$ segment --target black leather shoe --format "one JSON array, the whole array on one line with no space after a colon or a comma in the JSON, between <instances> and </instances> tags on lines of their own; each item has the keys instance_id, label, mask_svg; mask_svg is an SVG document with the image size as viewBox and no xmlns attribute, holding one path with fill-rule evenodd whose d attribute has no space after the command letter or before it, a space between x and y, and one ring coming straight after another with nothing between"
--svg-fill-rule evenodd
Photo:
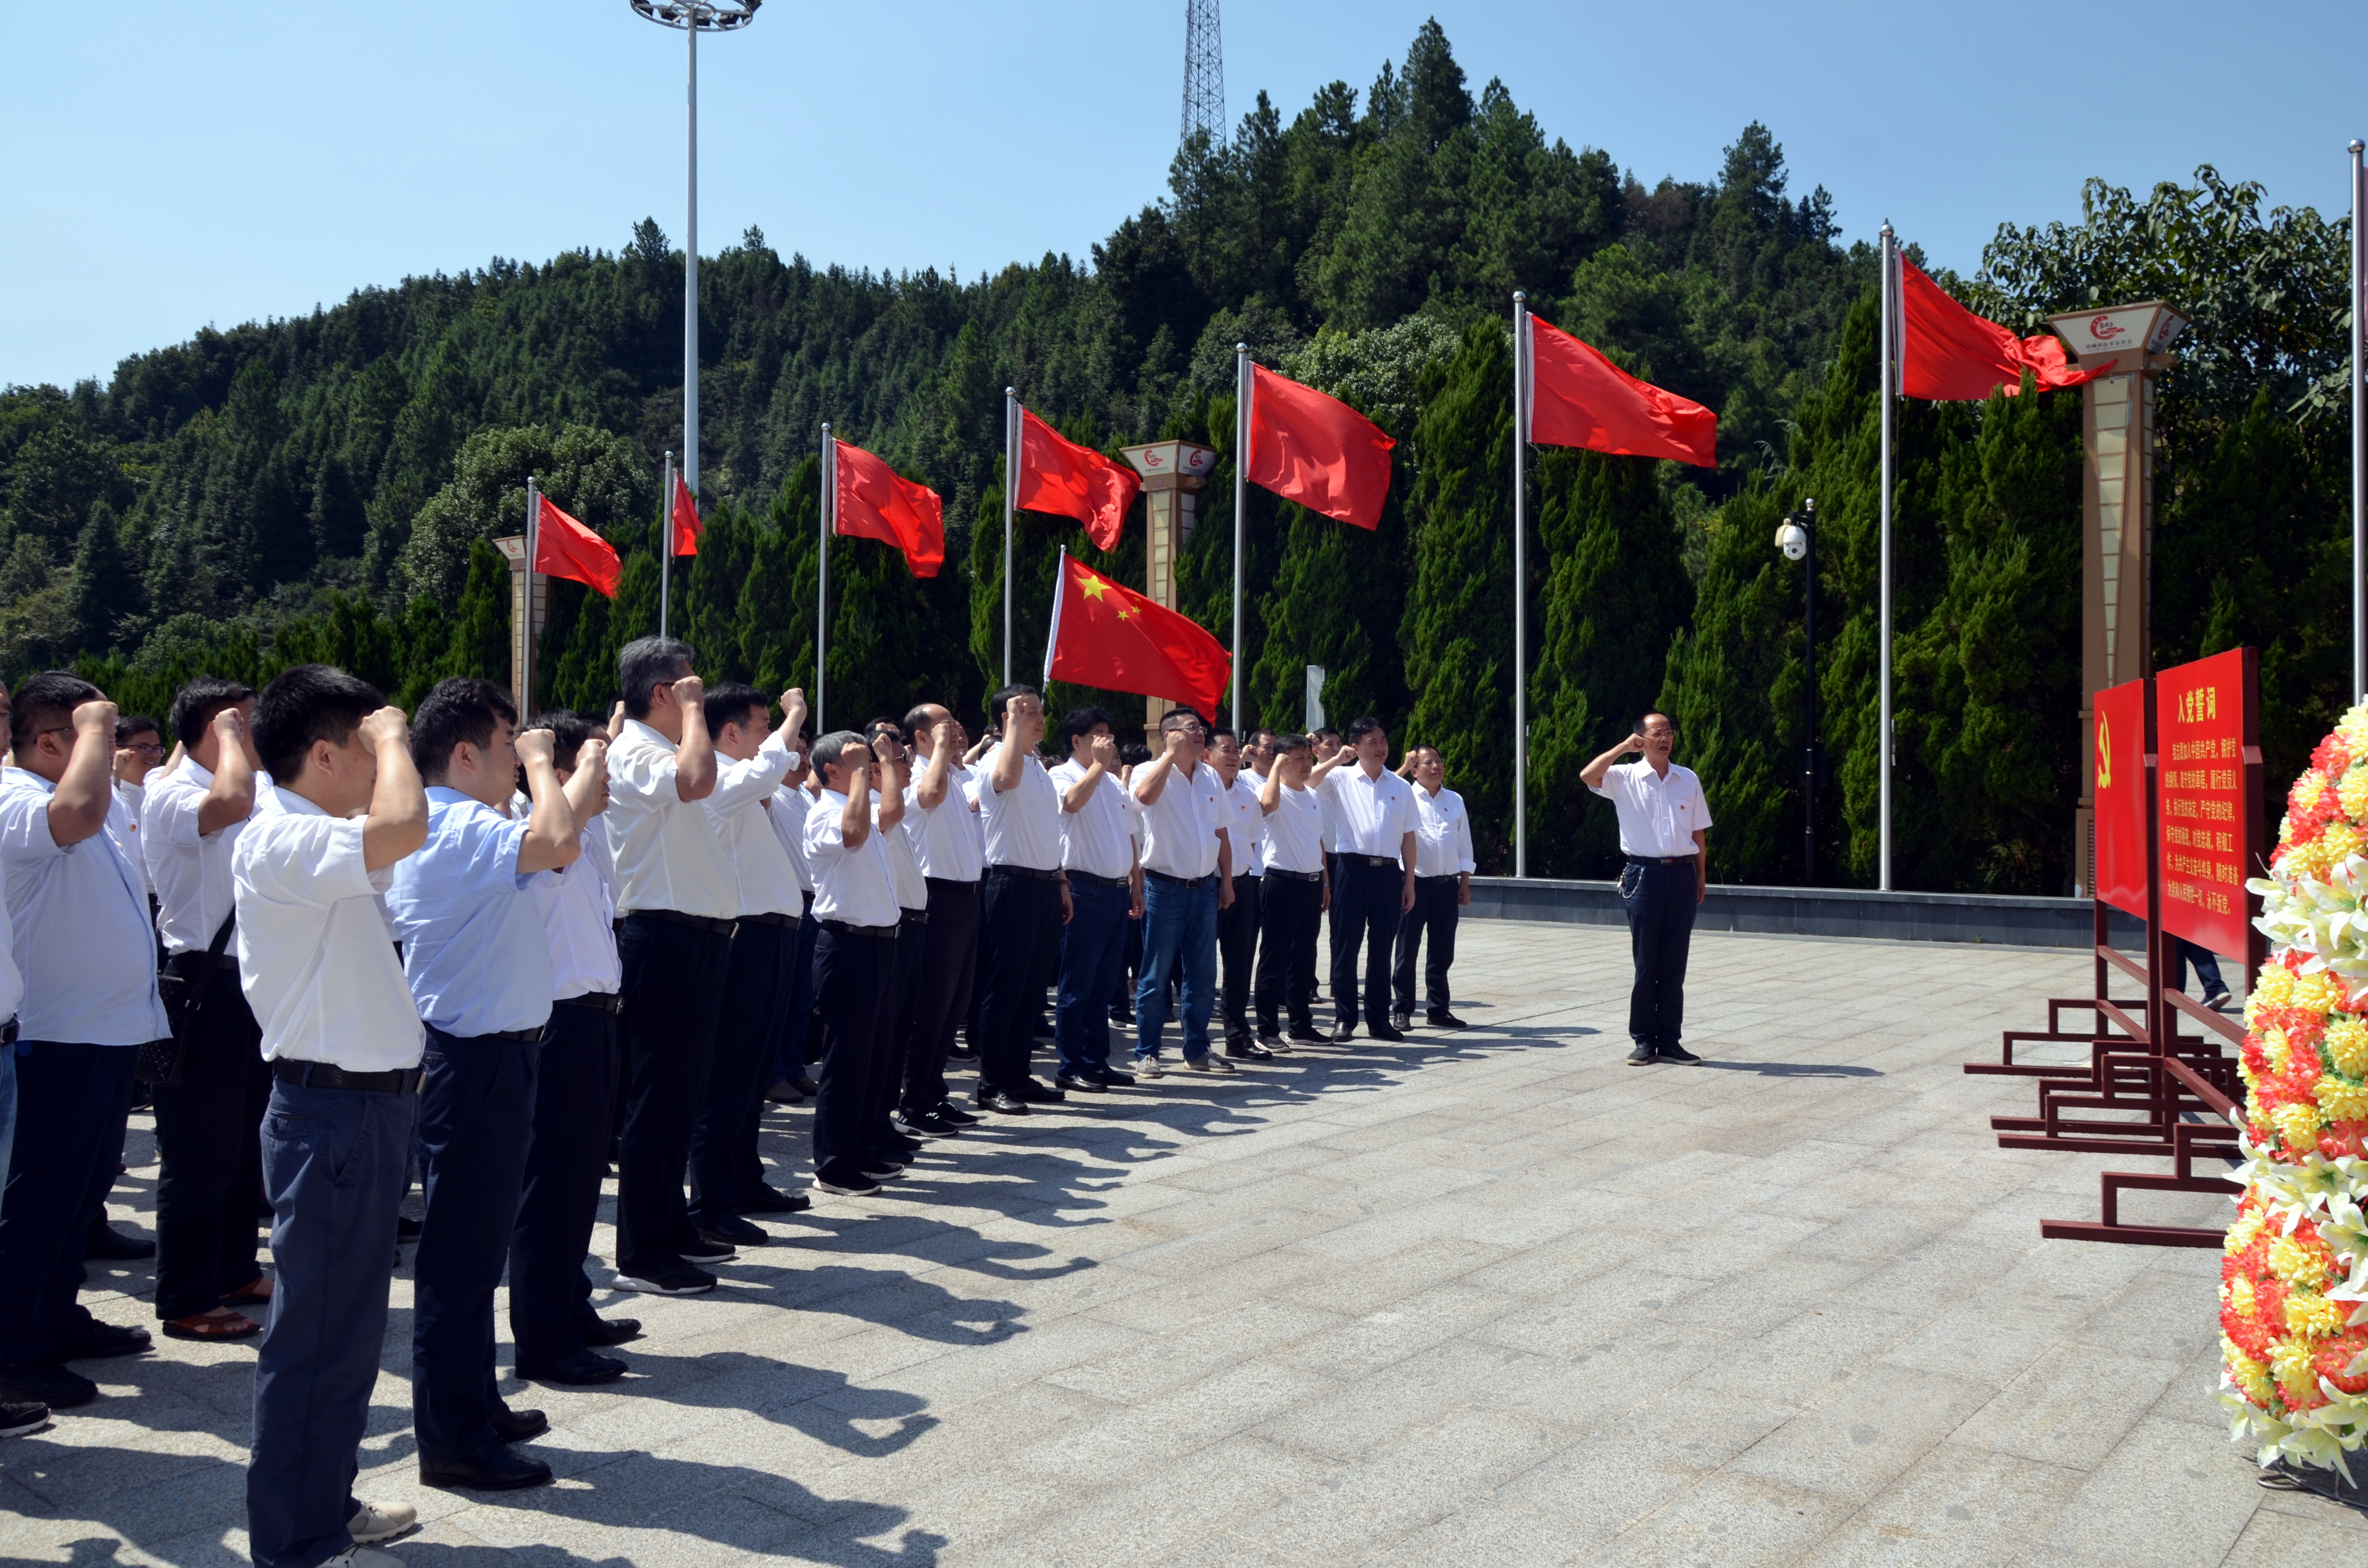
<instances>
[{"instance_id":1,"label":"black leather shoe","mask_svg":"<svg viewBox=\"0 0 2368 1568\"><path fill-rule=\"evenodd\" d=\"M1292 1024L1286 1032L1284 1039L1295 1043L1324 1043L1329 1038L1311 1025Z\"/></svg>"},{"instance_id":2,"label":"black leather shoe","mask_svg":"<svg viewBox=\"0 0 2368 1568\"><path fill-rule=\"evenodd\" d=\"M1137 1083L1133 1074L1113 1068L1104 1066L1093 1070L1093 1074L1102 1087L1133 1086Z\"/></svg>"},{"instance_id":3,"label":"black leather shoe","mask_svg":"<svg viewBox=\"0 0 2368 1568\"><path fill-rule=\"evenodd\" d=\"M740 1213L786 1213L804 1211L811 1207L811 1200L802 1194L784 1193L767 1185L760 1185L755 1196L735 1205Z\"/></svg>"},{"instance_id":4,"label":"black leather shoe","mask_svg":"<svg viewBox=\"0 0 2368 1568\"><path fill-rule=\"evenodd\" d=\"M923 1149L927 1141L897 1130L892 1126L890 1131L881 1135L877 1144L878 1148L892 1158L901 1161Z\"/></svg>"},{"instance_id":5,"label":"black leather shoe","mask_svg":"<svg viewBox=\"0 0 2368 1568\"><path fill-rule=\"evenodd\" d=\"M155 1256L157 1249L153 1240L124 1234L102 1221L92 1224L87 1234L84 1256L88 1259L112 1261L126 1261L148 1258Z\"/></svg>"},{"instance_id":6,"label":"black leather shoe","mask_svg":"<svg viewBox=\"0 0 2368 1568\"><path fill-rule=\"evenodd\" d=\"M950 1101L939 1104L929 1112L931 1116L956 1128L975 1125L981 1119L958 1108Z\"/></svg>"},{"instance_id":7,"label":"black leather shoe","mask_svg":"<svg viewBox=\"0 0 2368 1568\"><path fill-rule=\"evenodd\" d=\"M1032 1028L1031 1040L1050 1041L1056 1038L1055 1031L1052 1023L1040 1016Z\"/></svg>"},{"instance_id":8,"label":"black leather shoe","mask_svg":"<svg viewBox=\"0 0 2368 1568\"><path fill-rule=\"evenodd\" d=\"M422 1233L424 1223L420 1220L406 1216L398 1216L396 1223L396 1239L398 1243L417 1241Z\"/></svg>"},{"instance_id":9,"label":"black leather shoe","mask_svg":"<svg viewBox=\"0 0 2368 1568\"><path fill-rule=\"evenodd\" d=\"M1074 1074L1064 1071L1055 1075L1054 1085L1063 1092L1073 1091L1095 1093L1104 1092L1107 1086L1104 1083L1081 1074Z\"/></svg>"},{"instance_id":10,"label":"black leather shoe","mask_svg":"<svg viewBox=\"0 0 2368 1568\"><path fill-rule=\"evenodd\" d=\"M818 1084L809 1074L801 1074L786 1080L790 1087L800 1094L811 1098L818 1095Z\"/></svg>"},{"instance_id":11,"label":"black leather shoe","mask_svg":"<svg viewBox=\"0 0 2368 1568\"><path fill-rule=\"evenodd\" d=\"M597 1385L616 1381L629 1369L624 1360L587 1349L547 1362L521 1363L516 1368L516 1375L522 1380L573 1386ZM494 1425L506 1441L515 1441L532 1433L509 1434L498 1419ZM541 1412L533 1412L539 1421L535 1432L547 1428L547 1421L540 1423Z\"/></svg>"},{"instance_id":12,"label":"black leather shoe","mask_svg":"<svg viewBox=\"0 0 2368 1568\"><path fill-rule=\"evenodd\" d=\"M1029 1105L1016 1096L1002 1090L982 1092L976 1102L981 1108L1005 1115L1024 1115L1029 1113Z\"/></svg>"},{"instance_id":13,"label":"black leather shoe","mask_svg":"<svg viewBox=\"0 0 2368 1568\"><path fill-rule=\"evenodd\" d=\"M949 1048L948 1054L949 1060L966 1062L973 1062L978 1060L978 1052L958 1042Z\"/></svg>"},{"instance_id":14,"label":"black leather shoe","mask_svg":"<svg viewBox=\"0 0 2368 1568\"><path fill-rule=\"evenodd\" d=\"M1390 1026L1395 1028L1403 1031L1412 1028L1412 1015L1410 1009L1393 1009L1390 1017Z\"/></svg>"},{"instance_id":15,"label":"black leather shoe","mask_svg":"<svg viewBox=\"0 0 2368 1568\"><path fill-rule=\"evenodd\" d=\"M74 1332L53 1335L51 1358L59 1362L142 1354L153 1347L153 1339L147 1329L118 1326L94 1321Z\"/></svg>"},{"instance_id":16,"label":"black leather shoe","mask_svg":"<svg viewBox=\"0 0 2368 1568\"><path fill-rule=\"evenodd\" d=\"M1066 1097L1064 1090L1045 1085L1030 1077L1023 1080L1012 1092L1020 1099L1031 1104L1043 1104L1059 1103Z\"/></svg>"},{"instance_id":17,"label":"black leather shoe","mask_svg":"<svg viewBox=\"0 0 2368 1568\"><path fill-rule=\"evenodd\" d=\"M589 1323L579 1322L572 1328L578 1339L588 1347L602 1347L624 1343L640 1336L642 1326L639 1319L622 1317L612 1320L594 1319Z\"/></svg>"},{"instance_id":18,"label":"black leather shoe","mask_svg":"<svg viewBox=\"0 0 2368 1568\"><path fill-rule=\"evenodd\" d=\"M1655 1049L1650 1043L1638 1041L1626 1058L1626 1065L1651 1065L1657 1060Z\"/></svg>"},{"instance_id":19,"label":"black leather shoe","mask_svg":"<svg viewBox=\"0 0 2368 1568\"><path fill-rule=\"evenodd\" d=\"M1655 1057L1659 1062L1676 1064L1690 1064L1698 1062L1702 1059L1674 1043L1659 1047Z\"/></svg>"},{"instance_id":20,"label":"black leather shoe","mask_svg":"<svg viewBox=\"0 0 2368 1568\"><path fill-rule=\"evenodd\" d=\"M495 1410L490 1416L490 1423L498 1438L506 1444L522 1441L548 1431L551 1426L544 1412L539 1409L515 1409L504 1407ZM601 1360L611 1359L607 1358L595 1358Z\"/></svg>"},{"instance_id":21,"label":"black leather shoe","mask_svg":"<svg viewBox=\"0 0 2368 1568\"><path fill-rule=\"evenodd\" d=\"M760 1246L769 1242L771 1236L759 1227L746 1221L733 1217L707 1225L694 1226L700 1241L726 1255L740 1247ZM730 1256L717 1257L702 1250L696 1258L687 1254L684 1260L696 1263L730 1261Z\"/></svg>"},{"instance_id":22,"label":"black leather shoe","mask_svg":"<svg viewBox=\"0 0 2368 1568\"><path fill-rule=\"evenodd\" d=\"M1224 1053L1230 1058L1254 1060L1271 1060L1272 1052L1263 1046L1246 1040L1227 1044Z\"/></svg>"},{"instance_id":23,"label":"black leather shoe","mask_svg":"<svg viewBox=\"0 0 2368 1568\"><path fill-rule=\"evenodd\" d=\"M787 1080L774 1082L765 1092L763 1097L767 1102L787 1106L794 1106L805 1103L806 1096L801 1093Z\"/></svg>"},{"instance_id":24,"label":"black leather shoe","mask_svg":"<svg viewBox=\"0 0 2368 1568\"><path fill-rule=\"evenodd\" d=\"M1445 1010L1433 1010L1426 1015L1426 1021L1429 1027L1447 1029L1461 1029L1468 1027L1465 1021Z\"/></svg>"},{"instance_id":25,"label":"black leather shoe","mask_svg":"<svg viewBox=\"0 0 2368 1568\"><path fill-rule=\"evenodd\" d=\"M0 1368L0 1393L13 1400L41 1403L55 1410L75 1408L94 1401L98 1392L96 1382L51 1361L28 1361Z\"/></svg>"},{"instance_id":26,"label":"black leather shoe","mask_svg":"<svg viewBox=\"0 0 2368 1568\"><path fill-rule=\"evenodd\" d=\"M1331 1043L1341 1044L1351 1042L1355 1036L1355 1026L1350 1023L1342 1023L1335 1026L1329 1037Z\"/></svg>"},{"instance_id":27,"label":"black leather shoe","mask_svg":"<svg viewBox=\"0 0 2368 1568\"><path fill-rule=\"evenodd\" d=\"M1386 1042L1403 1042L1407 1037L1397 1028L1388 1025L1369 1025L1366 1029L1370 1039Z\"/></svg>"},{"instance_id":28,"label":"black leather shoe","mask_svg":"<svg viewBox=\"0 0 2368 1568\"><path fill-rule=\"evenodd\" d=\"M420 1483L435 1488L482 1491L517 1490L549 1483L552 1479L552 1471L547 1463L501 1449L463 1459L433 1460L422 1458L419 1464Z\"/></svg>"}]
</instances>

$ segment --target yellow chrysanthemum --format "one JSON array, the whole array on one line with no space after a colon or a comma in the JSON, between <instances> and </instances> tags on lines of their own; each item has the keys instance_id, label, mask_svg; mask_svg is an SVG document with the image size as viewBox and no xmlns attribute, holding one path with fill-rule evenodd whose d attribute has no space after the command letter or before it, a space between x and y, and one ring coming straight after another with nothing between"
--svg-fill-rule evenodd
<instances>
[{"instance_id":1,"label":"yellow chrysanthemum","mask_svg":"<svg viewBox=\"0 0 2368 1568\"><path fill-rule=\"evenodd\" d=\"M2316 1393L2317 1374L2312 1360L2315 1346L2297 1336L2282 1341L2273 1349L2270 1367L2280 1391L2289 1403L2303 1403Z\"/></svg>"},{"instance_id":2,"label":"yellow chrysanthemum","mask_svg":"<svg viewBox=\"0 0 2368 1568\"><path fill-rule=\"evenodd\" d=\"M2323 1339L2341 1331L2349 1317L2349 1307L2312 1292L2299 1291L2288 1298L2284 1305L2284 1315L2288 1332L2294 1340Z\"/></svg>"},{"instance_id":3,"label":"yellow chrysanthemum","mask_svg":"<svg viewBox=\"0 0 2368 1568\"><path fill-rule=\"evenodd\" d=\"M2347 770L2337 788L2339 801L2346 816L2356 822L2368 818L2368 767L2351 767Z\"/></svg>"},{"instance_id":4,"label":"yellow chrysanthemum","mask_svg":"<svg viewBox=\"0 0 2368 1568\"><path fill-rule=\"evenodd\" d=\"M2267 1256L2268 1267L2274 1277L2291 1286L2305 1290L2315 1289L2320 1280L2321 1271L2318 1259L2308 1247L2290 1237L2281 1237L2271 1244Z\"/></svg>"},{"instance_id":5,"label":"yellow chrysanthemum","mask_svg":"<svg viewBox=\"0 0 2368 1568\"><path fill-rule=\"evenodd\" d=\"M2273 1026L2261 1031L2260 1036L2263 1054L2273 1073L2283 1075L2289 1069L2291 1064L2291 1049L2288 1038L2283 1029Z\"/></svg>"},{"instance_id":6,"label":"yellow chrysanthemum","mask_svg":"<svg viewBox=\"0 0 2368 1568\"><path fill-rule=\"evenodd\" d=\"M2249 1318L2256 1314L2257 1301L2250 1281L2240 1274L2230 1278L2224 1291L2225 1298L2228 1305L2239 1317Z\"/></svg>"},{"instance_id":7,"label":"yellow chrysanthemum","mask_svg":"<svg viewBox=\"0 0 2368 1568\"><path fill-rule=\"evenodd\" d=\"M2260 1232L2263 1222L2258 1211L2248 1211L2242 1214L2229 1228L2224 1240L2224 1252L2230 1256L2242 1252Z\"/></svg>"},{"instance_id":8,"label":"yellow chrysanthemum","mask_svg":"<svg viewBox=\"0 0 2368 1568\"><path fill-rule=\"evenodd\" d=\"M2368 703L2355 706L2347 711L2336 727L2336 733L2348 750L2356 756L2368 749Z\"/></svg>"},{"instance_id":9,"label":"yellow chrysanthemum","mask_svg":"<svg viewBox=\"0 0 2368 1568\"><path fill-rule=\"evenodd\" d=\"M2254 1404L2267 1408L2277 1393L2266 1366L2251 1358L2224 1335L2223 1340L2224 1363L2232 1380Z\"/></svg>"},{"instance_id":10,"label":"yellow chrysanthemum","mask_svg":"<svg viewBox=\"0 0 2368 1568\"><path fill-rule=\"evenodd\" d=\"M2342 987L2333 975L2323 971L2317 973L2295 976L2288 1006L2325 1014L2334 1009L2343 998Z\"/></svg>"},{"instance_id":11,"label":"yellow chrysanthemum","mask_svg":"<svg viewBox=\"0 0 2368 1568\"><path fill-rule=\"evenodd\" d=\"M2247 1017L2248 1023L2257 1008L2283 1007L2290 1000L2294 973L2283 963L2271 962L2264 965L2257 977L2247 1004Z\"/></svg>"},{"instance_id":12,"label":"yellow chrysanthemum","mask_svg":"<svg viewBox=\"0 0 2368 1568\"><path fill-rule=\"evenodd\" d=\"M2328 1074L2321 1077L2314 1087L2314 1094L2323 1113L2331 1121L2353 1120L2368 1118L2368 1085L2344 1077Z\"/></svg>"},{"instance_id":13,"label":"yellow chrysanthemum","mask_svg":"<svg viewBox=\"0 0 2368 1568\"><path fill-rule=\"evenodd\" d=\"M2274 1112L2275 1121L2287 1144L2295 1151L2306 1151L2316 1146L2317 1133L2323 1122L2315 1107L2290 1103Z\"/></svg>"},{"instance_id":14,"label":"yellow chrysanthemum","mask_svg":"<svg viewBox=\"0 0 2368 1568\"><path fill-rule=\"evenodd\" d=\"M2349 1014L2331 1018L2322 1040L2322 1051L2336 1070L2351 1077L2368 1079L2368 1022Z\"/></svg>"}]
</instances>

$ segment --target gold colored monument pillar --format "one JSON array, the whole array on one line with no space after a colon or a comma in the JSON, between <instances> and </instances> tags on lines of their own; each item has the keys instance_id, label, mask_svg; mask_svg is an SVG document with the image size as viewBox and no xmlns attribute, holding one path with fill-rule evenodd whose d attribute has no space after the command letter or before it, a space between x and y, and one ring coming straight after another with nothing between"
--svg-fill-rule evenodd
<instances>
[{"instance_id":1,"label":"gold colored monument pillar","mask_svg":"<svg viewBox=\"0 0 2368 1568\"><path fill-rule=\"evenodd\" d=\"M529 632L525 630L530 594L533 631L540 632L548 618L549 578L544 574L527 572L526 543L523 536L507 536L493 541L511 568L509 687L512 700L519 710L521 723L533 715L527 702L531 694L524 691Z\"/></svg>"},{"instance_id":2,"label":"gold colored monument pillar","mask_svg":"<svg viewBox=\"0 0 2368 1568\"><path fill-rule=\"evenodd\" d=\"M1218 454L1212 449L1181 441L1163 441L1124 448L1122 453L1143 477L1146 522L1146 596L1166 608L1177 609L1176 563L1196 521L1198 494L1206 488ZM1145 745L1159 749L1158 722L1174 703L1166 698L1145 698Z\"/></svg>"},{"instance_id":3,"label":"gold colored monument pillar","mask_svg":"<svg viewBox=\"0 0 2368 1568\"><path fill-rule=\"evenodd\" d=\"M2075 895L2089 896L2094 891L2094 694L2151 673L2151 556L2154 512L2155 381L2172 362L2166 352L2188 320L2158 301L2051 316L2048 321L2086 369L2107 363L2109 373L2084 385L2083 621L2079 794L2076 817Z\"/></svg>"}]
</instances>

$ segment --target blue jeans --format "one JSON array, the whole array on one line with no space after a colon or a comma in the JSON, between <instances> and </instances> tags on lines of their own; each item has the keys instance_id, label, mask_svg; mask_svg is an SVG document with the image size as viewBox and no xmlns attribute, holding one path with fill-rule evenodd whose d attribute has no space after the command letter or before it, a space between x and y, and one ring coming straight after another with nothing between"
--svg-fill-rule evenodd
<instances>
[{"instance_id":1,"label":"blue jeans","mask_svg":"<svg viewBox=\"0 0 2368 1568\"><path fill-rule=\"evenodd\" d=\"M313 1568L352 1545L346 1523L358 1507L350 1490L384 1339L395 1228L419 1099L416 1095L312 1087L277 1081L261 1131L265 1187L275 1211L271 1244L278 1279L257 1358L247 1500L251 1559L259 1568Z\"/></svg>"},{"instance_id":2,"label":"blue jeans","mask_svg":"<svg viewBox=\"0 0 2368 1568\"><path fill-rule=\"evenodd\" d=\"M1071 1074L1109 1066L1110 1040L1109 1007L1121 978L1131 902L1131 891L1073 879L1070 884L1073 915L1063 928L1055 1031L1061 1071Z\"/></svg>"},{"instance_id":3,"label":"blue jeans","mask_svg":"<svg viewBox=\"0 0 2368 1568\"><path fill-rule=\"evenodd\" d=\"M1207 1056L1210 1047L1207 1026L1213 1009L1216 964L1217 886L1213 876L1189 889L1146 873L1143 935L1144 949L1135 1004L1138 1036L1134 1055L1139 1059L1156 1059L1167 1012L1167 986L1170 973L1181 966L1183 1054L1190 1061Z\"/></svg>"}]
</instances>

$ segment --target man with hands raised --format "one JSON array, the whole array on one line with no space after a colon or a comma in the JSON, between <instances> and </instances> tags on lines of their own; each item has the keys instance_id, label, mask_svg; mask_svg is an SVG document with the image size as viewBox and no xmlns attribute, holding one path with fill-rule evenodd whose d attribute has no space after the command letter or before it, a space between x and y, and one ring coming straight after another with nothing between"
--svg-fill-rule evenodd
<instances>
[{"instance_id":1,"label":"man with hands raised","mask_svg":"<svg viewBox=\"0 0 2368 1568\"><path fill-rule=\"evenodd\" d=\"M1379 720L1364 716L1349 724L1340 751L1313 771L1316 787L1333 809L1337 880L1332 890L1333 926L1330 978L1338 1012L1332 1040L1338 1044L1353 1038L1360 1006L1359 956L1364 950L1362 995L1367 1033L1375 1040L1396 1042L1406 1037L1390 1022L1391 971L1399 922L1415 903L1417 817L1411 785L1387 769L1388 738Z\"/></svg>"},{"instance_id":2,"label":"man with hands raised","mask_svg":"<svg viewBox=\"0 0 2368 1568\"><path fill-rule=\"evenodd\" d=\"M1061 797L1039 755L1045 722L1041 696L1030 687L1012 686L992 695L988 705L1002 737L976 766L986 775L978 793L985 824L985 880L979 966L981 994L975 1043L979 1057L978 1105L1001 1114L1025 1114L1030 1104L1063 1101L1064 1091L1042 1085L1029 1073L1033 1029L1046 983L1057 962L1057 934L1071 911L1061 869L1063 850Z\"/></svg>"},{"instance_id":3,"label":"man with hands raised","mask_svg":"<svg viewBox=\"0 0 2368 1568\"><path fill-rule=\"evenodd\" d=\"M1697 775L1670 760L1676 733L1672 719L1657 710L1645 713L1627 739L1586 764L1579 777L1590 791L1614 802L1625 865L1618 884L1631 931L1634 973L1629 1024L1633 1044L1627 1064L1691 1063L1701 1060L1681 1047L1683 983L1696 908L1706 895L1706 840L1712 819ZM1638 755L1635 762L1619 762L1628 755Z\"/></svg>"},{"instance_id":4,"label":"man with hands raised","mask_svg":"<svg viewBox=\"0 0 2368 1568\"><path fill-rule=\"evenodd\" d=\"M923 702L905 715L905 732L919 762L906 791L905 823L926 888L928 921L918 977L906 1005L903 1078L896 1119L901 1131L923 1136L943 1136L977 1119L951 1106L944 1072L957 1023L969 1016L980 938L984 836L972 771L960 758L969 741L959 722L941 705Z\"/></svg>"},{"instance_id":5,"label":"man with hands raised","mask_svg":"<svg viewBox=\"0 0 2368 1568\"><path fill-rule=\"evenodd\" d=\"M1231 1062L1211 1051L1207 1026L1215 1003L1217 913L1233 903L1231 848L1227 826L1231 814L1217 772L1204 762L1207 731L1197 712L1178 709L1161 720L1162 750L1133 771L1129 791L1146 825L1142 858L1145 881L1142 961L1135 1001L1137 1071L1150 1077L1164 1075L1158 1054L1167 1010L1167 977L1181 967L1183 1060L1197 1072L1231 1073Z\"/></svg>"},{"instance_id":6,"label":"man with hands raised","mask_svg":"<svg viewBox=\"0 0 2368 1568\"><path fill-rule=\"evenodd\" d=\"M1110 1066L1110 1006L1121 980L1128 927L1141 913L1134 889L1135 857L1126 790L1119 779L1120 756L1106 710L1086 706L1064 714L1061 729L1071 756L1049 774L1061 794L1064 873L1073 913L1062 929L1055 1036L1060 1062L1056 1087L1094 1092L1133 1084L1133 1076Z\"/></svg>"},{"instance_id":7,"label":"man with hands raised","mask_svg":"<svg viewBox=\"0 0 2368 1568\"><path fill-rule=\"evenodd\" d=\"M876 751L853 732L840 730L818 739L812 753L825 788L807 813L805 836L816 885L812 915L819 928L814 951L817 1004L825 1042L813 1122L816 1187L842 1197L877 1193L879 1180L901 1172L901 1164L882 1164L873 1116L884 1099L885 1064L879 1037L898 942L900 912L883 834L896 829L904 815L903 795L886 790L893 743L883 734ZM882 770L879 803L873 805L874 768Z\"/></svg>"}]
</instances>

